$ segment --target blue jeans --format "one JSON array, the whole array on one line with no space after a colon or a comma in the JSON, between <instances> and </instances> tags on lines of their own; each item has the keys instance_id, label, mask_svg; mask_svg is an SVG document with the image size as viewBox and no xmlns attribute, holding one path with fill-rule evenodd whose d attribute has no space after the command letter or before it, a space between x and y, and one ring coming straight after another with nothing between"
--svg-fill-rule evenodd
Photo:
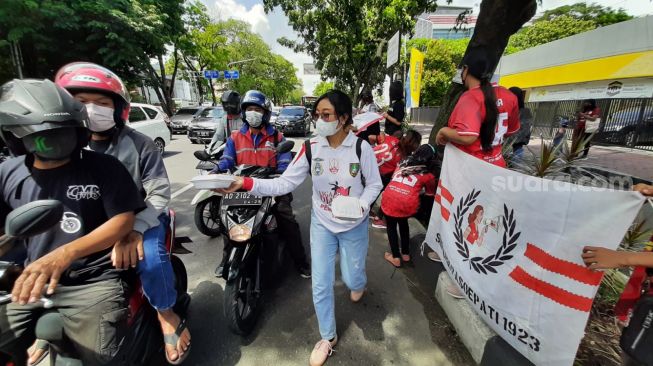
<instances>
[{"instance_id":1,"label":"blue jeans","mask_svg":"<svg viewBox=\"0 0 653 366\"><path fill-rule=\"evenodd\" d=\"M140 276L144 294L148 299L151 305L157 310L166 310L172 308L176 302L177 294L174 285L175 279L169 255L166 249L166 231L171 219L165 213L159 216L160 225L146 231L143 236L144 258L139 264L137 270Z\"/></svg>"},{"instance_id":2,"label":"blue jeans","mask_svg":"<svg viewBox=\"0 0 653 366\"><path fill-rule=\"evenodd\" d=\"M348 231L335 234L330 231L320 224L317 218L313 212L311 219L310 239L311 243L312 271L312 292L314 305L319 325L319 329L322 339L331 340L336 336L335 306L334 293L336 256L340 250L340 261L342 278L347 287L353 291L364 291L367 282L366 271L366 259L369 239L368 220L364 221L356 227Z\"/></svg>"}]
</instances>

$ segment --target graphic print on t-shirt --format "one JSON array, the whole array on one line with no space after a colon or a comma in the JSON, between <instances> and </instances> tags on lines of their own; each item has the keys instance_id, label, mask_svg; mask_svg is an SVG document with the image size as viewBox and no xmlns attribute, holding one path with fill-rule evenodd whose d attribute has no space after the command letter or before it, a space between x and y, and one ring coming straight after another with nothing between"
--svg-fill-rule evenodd
<instances>
[{"instance_id":1,"label":"graphic print on t-shirt","mask_svg":"<svg viewBox=\"0 0 653 366\"><path fill-rule=\"evenodd\" d=\"M78 217L78 215L72 212L64 212L61 222L60 226L61 230L68 234L72 234L76 233L80 231L82 227L82 223Z\"/></svg>"},{"instance_id":2,"label":"graphic print on t-shirt","mask_svg":"<svg viewBox=\"0 0 653 366\"><path fill-rule=\"evenodd\" d=\"M69 185L67 191L67 198L77 201L84 199L91 199L96 200L101 197L100 188L96 185Z\"/></svg>"},{"instance_id":3,"label":"graphic print on t-shirt","mask_svg":"<svg viewBox=\"0 0 653 366\"><path fill-rule=\"evenodd\" d=\"M315 176L320 176L323 174L324 170L322 165L323 159L319 158L314 158L312 162L313 170L312 175Z\"/></svg>"},{"instance_id":4,"label":"graphic print on t-shirt","mask_svg":"<svg viewBox=\"0 0 653 366\"><path fill-rule=\"evenodd\" d=\"M351 186L348 187L340 186L337 181L334 183L330 183L331 190L327 192L319 191L319 194L321 202L321 209L331 212L331 204L333 200L336 196L349 196L351 191Z\"/></svg>"}]
</instances>

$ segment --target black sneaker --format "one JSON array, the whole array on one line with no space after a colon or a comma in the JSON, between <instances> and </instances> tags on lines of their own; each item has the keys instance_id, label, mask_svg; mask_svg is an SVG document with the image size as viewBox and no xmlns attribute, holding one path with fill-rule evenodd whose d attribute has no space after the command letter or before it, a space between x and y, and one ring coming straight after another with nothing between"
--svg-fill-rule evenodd
<instances>
[{"instance_id":1,"label":"black sneaker","mask_svg":"<svg viewBox=\"0 0 653 366\"><path fill-rule=\"evenodd\" d=\"M302 278L309 279L312 277L311 270L309 266L301 266L303 267L299 267L297 270Z\"/></svg>"}]
</instances>

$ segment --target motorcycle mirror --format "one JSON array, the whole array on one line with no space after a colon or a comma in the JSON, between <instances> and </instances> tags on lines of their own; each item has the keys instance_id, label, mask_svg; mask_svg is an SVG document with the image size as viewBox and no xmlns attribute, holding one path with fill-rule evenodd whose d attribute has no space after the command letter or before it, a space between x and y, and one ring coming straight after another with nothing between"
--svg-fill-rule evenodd
<instances>
[{"instance_id":1,"label":"motorcycle mirror","mask_svg":"<svg viewBox=\"0 0 653 366\"><path fill-rule=\"evenodd\" d=\"M33 236L45 232L58 223L62 218L64 209L62 203L56 200L39 200L24 205L17 208L12 211L7 215L5 223L5 234L10 237L16 238Z\"/></svg>"},{"instance_id":2,"label":"motorcycle mirror","mask_svg":"<svg viewBox=\"0 0 653 366\"><path fill-rule=\"evenodd\" d=\"M208 161L212 158L211 157L206 151L202 150L199 150L194 152L194 155L198 160L203 161Z\"/></svg>"},{"instance_id":3,"label":"motorcycle mirror","mask_svg":"<svg viewBox=\"0 0 653 366\"><path fill-rule=\"evenodd\" d=\"M285 153L289 152L293 149L295 142L290 140L286 140L278 144L276 149L277 153L282 154L280 153Z\"/></svg>"}]
</instances>

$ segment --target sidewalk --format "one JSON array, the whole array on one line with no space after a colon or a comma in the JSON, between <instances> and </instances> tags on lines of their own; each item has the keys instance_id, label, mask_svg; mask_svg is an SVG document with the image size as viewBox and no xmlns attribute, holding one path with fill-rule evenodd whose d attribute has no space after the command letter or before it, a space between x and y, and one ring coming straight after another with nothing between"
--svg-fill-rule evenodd
<instances>
[{"instance_id":1,"label":"sidewalk","mask_svg":"<svg viewBox=\"0 0 653 366\"><path fill-rule=\"evenodd\" d=\"M588 156L587 163L596 165L611 170L623 173L649 181L653 181L653 151L647 151L627 148L614 146L592 146ZM415 129L422 134L422 142L426 144L433 125L421 124L411 124L411 128ZM538 138L533 138L528 146L536 151L539 149L541 142Z\"/></svg>"}]
</instances>

